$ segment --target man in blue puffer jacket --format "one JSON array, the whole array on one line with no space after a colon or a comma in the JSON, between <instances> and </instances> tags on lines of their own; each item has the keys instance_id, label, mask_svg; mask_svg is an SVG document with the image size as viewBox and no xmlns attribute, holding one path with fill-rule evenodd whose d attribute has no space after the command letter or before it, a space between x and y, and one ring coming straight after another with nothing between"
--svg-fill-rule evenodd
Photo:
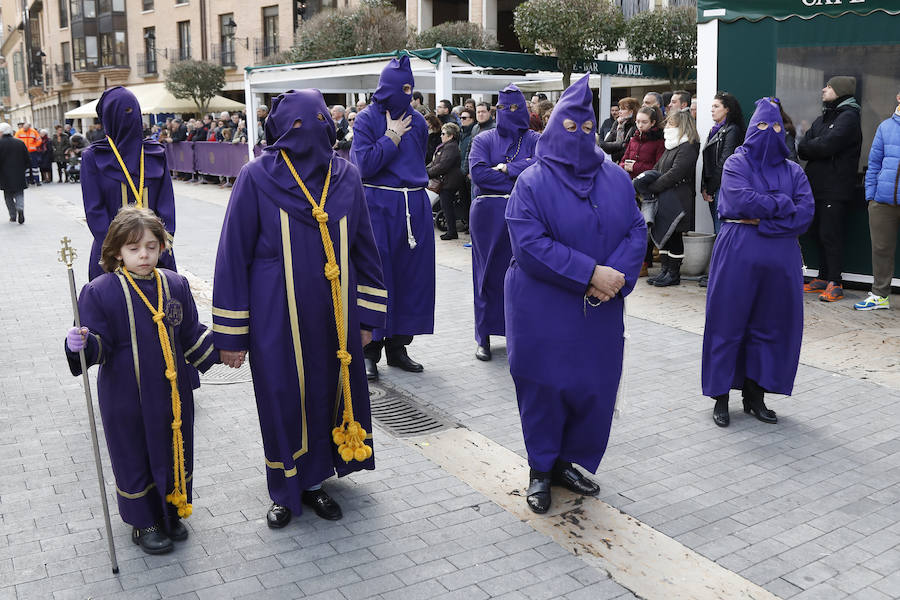
<instances>
[{"instance_id":1,"label":"man in blue puffer jacket","mask_svg":"<svg viewBox=\"0 0 900 600\"><path fill-rule=\"evenodd\" d=\"M881 123L876 133L869 156L865 185L868 204L874 282L871 291L865 300L853 306L858 310L888 309L898 232L900 228L900 92L897 96L898 106L891 118Z\"/></svg>"}]
</instances>

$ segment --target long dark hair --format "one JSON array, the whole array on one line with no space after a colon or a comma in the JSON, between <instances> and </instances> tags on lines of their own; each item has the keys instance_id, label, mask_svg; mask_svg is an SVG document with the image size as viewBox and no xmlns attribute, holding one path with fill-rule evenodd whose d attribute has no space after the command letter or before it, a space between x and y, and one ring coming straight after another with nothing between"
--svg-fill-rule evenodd
<instances>
[{"instance_id":1,"label":"long dark hair","mask_svg":"<svg viewBox=\"0 0 900 600\"><path fill-rule=\"evenodd\" d=\"M722 103L723 107L727 109L726 123L732 123L738 126L741 131L745 131L745 123L743 113L740 105L737 99L734 95L724 91L718 91L714 97Z\"/></svg>"},{"instance_id":2,"label":"long dark hair","mask_svg":"<svg viewBox=\"0 0 900 600\"><path fill-rule=\"evenodd\" d=\"M796 129L791 118L785 111L780 101L776 102L779 108L785 131L792 136L796 138Z\"/></svg>"}]
</instances>

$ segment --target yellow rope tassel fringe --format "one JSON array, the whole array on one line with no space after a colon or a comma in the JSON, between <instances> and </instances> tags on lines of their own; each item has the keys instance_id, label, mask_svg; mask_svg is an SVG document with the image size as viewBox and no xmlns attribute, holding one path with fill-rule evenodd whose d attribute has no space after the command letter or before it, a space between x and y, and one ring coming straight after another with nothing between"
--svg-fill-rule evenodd
<instances>
[{"instance_id":1,"label":"yellow rope tassel fringe","mask_svg":"<svg viewBox=\"0 0 900 600\"><path fill-rule=\"evenodd\" d=\"M337 355L340 365L344 406L341 425L332 430L333 441L338 447L339 454L346 463L355 460L361 462L372 456L372 448L365 444L367 433L360 423L354 420L350 386L349 369L352 357L347 350L347 332L344 324L343 309L341 301L340 270L336 261L333 243L327 227L328 215L324 209L330 184L332 166L330 162L319 205L315 201L295 169L285 151L281 149L281 155L304 194L312 206L312 214L318 223L326 257L324 271L325 277L330 281L339 348Z\"/></svg>"},{"instance_id":2,"label":"yellow rope tassel fringe","mask_svg":"<svg viewBox=\"0 0 900 600\"><path fill-rule=\"evenodd\" d=\"M172 430L174 485L173 491L166 495L165 500L176 507L179 517L186 518L192 514L192 505L187 502L185 464L181 414L181 404L180 395L177 384L177 373L172 348L164 320L162 283L160 274L156 268L152 269L157 282L158 305L155 310L147 298L137 286L127 268L123 267L123 273L132 287L150 311L152 315L152 319L157 325L159 340L166 367L165 375L170 384L173 419L171 426Z\"/></svg>"}]
</instances>

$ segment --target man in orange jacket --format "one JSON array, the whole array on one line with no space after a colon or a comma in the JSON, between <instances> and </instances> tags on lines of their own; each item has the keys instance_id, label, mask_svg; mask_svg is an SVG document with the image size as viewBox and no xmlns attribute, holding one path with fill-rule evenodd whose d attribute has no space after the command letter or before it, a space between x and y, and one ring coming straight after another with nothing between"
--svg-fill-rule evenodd
<instances>
[{"instance_id":1,"label":"man in orange jacket","mask_svg":"<svg viewBox=\"0 0 900 600\"><path fill-rule=\"evenodd\" d=\"M42 140L38 131L32 128L31 124L26 122L16 133L14 136L25 144L29 154L30 162L30 168L28 174L29 182L41 186L40 173L39 169L41 156L40 148L42 144Z\"/></svg>"}]
</instances>

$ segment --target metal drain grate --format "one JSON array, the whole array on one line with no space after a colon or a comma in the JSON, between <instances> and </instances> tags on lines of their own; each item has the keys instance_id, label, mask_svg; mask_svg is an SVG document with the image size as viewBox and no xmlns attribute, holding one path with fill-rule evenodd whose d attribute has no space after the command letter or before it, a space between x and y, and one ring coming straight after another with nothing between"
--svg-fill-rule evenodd
<instances>
[{"instance_id":1,"label":"metal drain grate","mask_svg":"<svg viewBox=\"0 0 900 600\"><path fill-rule=\"evenodd\" d=\"M370 382L369 386L372 417L378 425L396 437L410 437L428 434L454 427L449 419L421 406L416 400L397 390L380 384L374 384Z\"/></svg>"},{"instance_id":2,"label":"metal drain grate","mask_svg":"<svg viewBox=\"0 0 900 600\"><path fill-rule=\"evenodd\" d=\"M222 364L213 365L205 374L200 375L201 384L210 385L222 385L252 382L252 377L249 362L245 362L240 368L235 369Z\"/></svg>"}]
</instances>

